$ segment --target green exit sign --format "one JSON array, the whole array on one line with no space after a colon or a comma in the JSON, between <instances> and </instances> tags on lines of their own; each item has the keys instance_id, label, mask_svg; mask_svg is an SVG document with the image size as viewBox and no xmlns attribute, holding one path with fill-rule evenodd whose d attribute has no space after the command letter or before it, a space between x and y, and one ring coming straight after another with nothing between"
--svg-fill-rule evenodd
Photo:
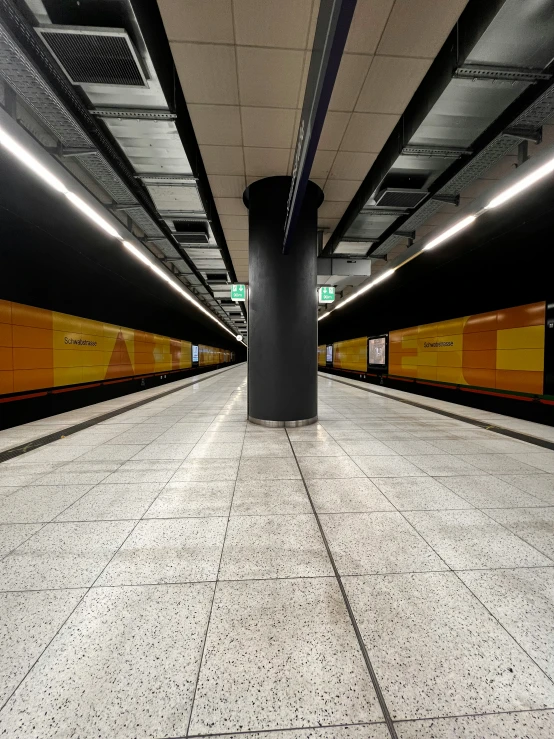
<instances>
[{"instance_id":1,"label":"green exit sign","mask_svg":"<svg viewBox=\"0 0 554 739\"><path fill-rule=\"evenodd\" d=\"M331 303L335 301L335 286L324 286L319 288L319 303Z\"/></svg>"},{"instance_id":2,"label":"green exit sign","mask_svg":"<svg viewBox=\"0 0 554 739\"><path fill-rule=\"evenodd\" d=\"M246 288L245 284L231 284L231 299L237 301L245 301L246 297Z\"/></svg>"}]
</instances>

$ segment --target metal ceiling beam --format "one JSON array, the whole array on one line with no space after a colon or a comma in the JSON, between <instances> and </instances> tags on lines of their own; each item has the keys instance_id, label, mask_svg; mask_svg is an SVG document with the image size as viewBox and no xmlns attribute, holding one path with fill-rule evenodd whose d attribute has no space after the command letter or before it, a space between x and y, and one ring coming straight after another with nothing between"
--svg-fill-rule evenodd
<instances>
[{"instance_id":1,"label":"metal ceiling beam","mask_svg":"<svg viewBox=\"0 0 554 739\"><path fill-rule=\"evenodd\" d=\"M409 145L402 148L401 154L407 156L412 156L430 158L458 158L458 157L471 155L472 151L461 147L447 147L418 145Z\"/></svg>"},{"instance_id":2,"label":"metal ceiling beam","mask_svg":"<svg viewBox=\"0 0 554 739\"><path fill-rule=\"evenodd\" d=\"M453 75L454 78L462 79L499 81L506 81L534 83L540 81L547 81L551 79L552 75L543 71L542 69L530 69L499 65L465 64L456 68Z\"/></svg>"},{"instance_id":3,"label":"metal ceiling beam","mask_svg":"<svg viewBox=\"0 0 554 739\"><path fill-rule=\"evenodd\" d=\"M283 254L287 254L290 249L320 137L342 57L357 0L321 0L320 3L311 56L295 151L293 172L284 227Z\"/></svg>"},{"instance_id":4,"label":"metal ceiling beam","mask_svg":"<svg viewBox=\"0 0 554 739\"><path fill-rule=\"evenodd\" d=\"M142 109L114 108L113 107L100 109L91 109L89 112L93 115L102 118L111 119L150 120L160 121L171 120L175 120L177 115L168 110Z\"/></svg>"}]
</instances>

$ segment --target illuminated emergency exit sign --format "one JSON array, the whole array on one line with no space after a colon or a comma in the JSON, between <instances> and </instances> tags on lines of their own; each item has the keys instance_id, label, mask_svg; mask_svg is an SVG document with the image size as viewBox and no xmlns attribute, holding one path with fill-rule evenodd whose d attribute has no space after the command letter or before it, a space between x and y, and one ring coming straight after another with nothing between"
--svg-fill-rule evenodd
<instances>
[{"instance_id":1,"label":"illuminated emergency exit sign","mask_svg":"<svg viewBox=\"0 0 554 739\"><path fill-rule=\"evenodd\" d=\"M335 286L324 286L319 288L319 303L331 303L335 301Z\"/></svg>"},{"instance_id":2,"label":"illuminated emergency exit sign","mask_svg":"<svg viewBox=\"0 0 554 739\"><path fill-rule=\"evenodd\" d=\"M246 297L246 288L245 284L231 284L231 299L235 301L245 301Z\"/></svg>"}]
</instances>

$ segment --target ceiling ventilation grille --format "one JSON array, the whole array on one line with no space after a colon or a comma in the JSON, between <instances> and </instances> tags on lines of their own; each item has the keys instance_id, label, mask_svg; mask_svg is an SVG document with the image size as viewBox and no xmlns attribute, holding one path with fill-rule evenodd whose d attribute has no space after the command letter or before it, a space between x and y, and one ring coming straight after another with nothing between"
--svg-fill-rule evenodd
<instances>
[{"instance_id":1,"label":"ceiling ventilation grille","mask_svg":"<svg viewBox=\"0 0 554 739\"><path fill-rule=\"evenodd\" d=\"M209 235L207 223L206 222L173 220L175 231L174 235L179 244L205 244L209 242Z\"/></svg>"},{"instance_id":2,"label":"ceiling ventilation grille","mask_svg":"<svg viewBox=\"0 0 554 739\"><path fill-rule=\"evenodd\" d=\"M147 87L147 83L136 52L125 30L81 27L75 26L50 26L36 30L73 84L97 84L115 86Z\"/></svg>"},{"instance_id":3,"label":"ceiling ventilation grille","mask_svg":"<svg viewBox=\"0 0 554 739\"><path fill-rule=\"evenodd\" d=\"M392 188L387 188L380 191L376 197L375 202L378 207L414 208L427 196L427 192L414 189Z\"/></svg>"}]
</instances>

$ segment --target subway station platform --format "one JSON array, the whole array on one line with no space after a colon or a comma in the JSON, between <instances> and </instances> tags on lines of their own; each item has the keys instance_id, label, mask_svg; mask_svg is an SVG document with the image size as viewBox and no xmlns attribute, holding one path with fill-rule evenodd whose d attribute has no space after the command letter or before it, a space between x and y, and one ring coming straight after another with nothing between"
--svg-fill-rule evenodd
<instances>
[{"instance_id":1,"label":"subway station platform","mask_svg":"<svg viewBox=\"0 0 554 739\"><path fill-rule=\"evenodd\" d=\"M319 423L299 429L268 429L246 423L246 365L241 365L179 385L117 399L116 407L93 407L0 433L3 452L53 431L65 437L0 462L0 638L5 646L0 663L0 735L19 739L65 737L118 739L248 735L302 739L389 739L525 737L544 739L554 736L554 451L443 414L325 376L319 377ZM71 425L94 420L87 428L71 434ZM102 413L118 411L105 421Z\"/></svg>"}]
</instances>

